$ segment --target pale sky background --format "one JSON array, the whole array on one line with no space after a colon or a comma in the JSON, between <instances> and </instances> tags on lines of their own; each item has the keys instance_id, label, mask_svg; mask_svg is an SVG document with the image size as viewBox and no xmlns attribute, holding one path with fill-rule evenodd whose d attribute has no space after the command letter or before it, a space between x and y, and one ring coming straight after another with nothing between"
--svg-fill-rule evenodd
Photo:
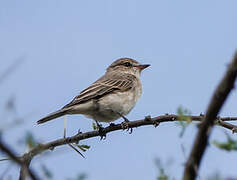
<instances>
[{"instance_id":1,"label":"pale sky background","mask_svg":"<svg viewBox=\"0 0 237 180\"><path fill-rule=\"evenodd\" d=\"M26 120L25 124L5 132L3 138L20 153L24 153L25 147L16 144L16 140L24 136L26 130L32 131L37 139L42 142L47 142L62 137L63 129L63 118L58 119L40 126L36 126L36 121L47 114L60 108L71 100L76 95L102 75L108 65L118 58L123 57L131 57L143 63L148 63L152 65L142 73L143 94L137 105L127 117L131 120L143 119L146 115L156 116L168 113L175 113L180 105L189 109L194 116L206 111L205 110L215 87L220 80L237 47L237 0L224 1L220 0L198 1L181 0L177 1L143 0L124 0L116 1L108 0L92 1L70 0L43 0L39 1L25 0L0 0L0 75L18 58L23 57L25 60L16 71L0 85L1 98L0 105L1 109L9 97L15 96L18 115L22 117L33 112ZM81 142L91 146L90 150L85 153L86 159L81 158L77 153L67 146L57 148L47 157L38 156L32 162L33 169L37 172L40 164L44 163L51 169L54 175L53 179L65 179L83 172L88 173L88 180L120 179L156 179L158 172L153 159L160 158L165 164L169 159L173 159L173 164L166 166L166 171L178 180L182 177L184 164L188 155L197 130L194 125L189 127L181 140L178 136L181 129L174 123L164 123L157 127L145 127L134 129L133 135L120 131L108 134L107 139L101 142L98 137ZM205 154L200 171L201 180L218 170L224 177L237 176L236 165L237 157L235 152L228 153L220 150L211 145ZM92 129L92 121L80 115L68 116L68 135L74 135L79 128L84 132ZM221 116L237 116L237 94L234 90L221 112ZM225 132L231 135L231 132L216 126L210 139L225 140ZM4 124L12 118L6 118L3 108L0 123ZM0 174L7 168L8 162L0 162ZM19 173L16 167L8 173L17 177ZM182 143L186 150L184 157L181 147Z\"/></svg>"}]
</instances>

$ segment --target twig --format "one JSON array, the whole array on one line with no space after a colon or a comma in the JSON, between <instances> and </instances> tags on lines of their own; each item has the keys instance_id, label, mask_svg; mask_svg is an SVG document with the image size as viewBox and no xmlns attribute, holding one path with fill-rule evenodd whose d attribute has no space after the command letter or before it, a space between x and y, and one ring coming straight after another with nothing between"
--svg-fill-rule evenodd
<instances>
[{"instance_id":1,"label":"twig","mask_svg":"<svg viewBox=\"0 0 237 180\"><path fill-rule=\"evenodd\" d=\"M202 122L197 135L186 165L183 178L185 180L194 180L197 175L201 160L205 151L211 131L212 128L214 124L216 118L221 108L224 103L230 92L234 87L234 83L236 78L237 72L237 52L236 52L232 62L229 66L229 67L225 75L220 83L216 89L212 97L209 105L206 112L203 122ZM227 126L222 123L221 125L224 127L228 127Z\"/></svg>"},{"instance_id":2,"label":"twig","mask_svg":"<svg viewBox=\"0 0 237 180\"><path fill-rule=\"evenodd\" d=\"M74 150L81 156L84 158L86 157L77 149L71 144L69 143L68 145Z\"/></svg>"},{"instance_id":3,"label":"twig","mask_svg":"<svg viewBox=\"0 0 237 180\"><path fill-rule=\"evenodd\" d=\"M36 180L38 179L32 171L33 170L30 170L27 164L24 160L21 159L23 158L19 158L9 149L11 148L8 148L0 139L0 150L5 153L15 162L20 165L22 170L24 170L25 177L26 177L26 174L30 174L28 175L30 176L32 180ZM21 178L19 178L23 180L24 179L26 178Z\"/></svg>"},{"instance_id":4,"label":"twig","mask_svg":"<svg viewBox=\"0 0 237 180\"><path fill-rule=\"evenodd\" d=\"M232 133L237 133L237 126L226 122L221 121L223 120L219 120L218 119L217 124L228 129L232 130Z\"/></svg>"}]
</instances>

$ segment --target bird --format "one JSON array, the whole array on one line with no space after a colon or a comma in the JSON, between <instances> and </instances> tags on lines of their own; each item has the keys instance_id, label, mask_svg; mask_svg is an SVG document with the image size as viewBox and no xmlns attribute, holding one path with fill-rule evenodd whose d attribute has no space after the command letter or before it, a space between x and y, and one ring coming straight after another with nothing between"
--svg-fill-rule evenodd
<instances>
[{"instance_id":1,"label":"bird","mask_svg":"<svg viewBox=\"0 0 237 180\"><path fill-rule=\"evenodd\" d=\"M133 59L129 58L121 58L114 61L106 70L105 74L87 88L82 91L69 103L60 109L44 117L37 121L37 124L41 124L52 120L65 115L80 114L94 120L99 126L99 122L105 122L109 123L114 121L122 117L125 121L129 121L125 116L131 111L136 104L142 93L142 85L140 79L141 71L150 66L150 64L141 64L137 61Z\"/></svg>"}]
</instances>

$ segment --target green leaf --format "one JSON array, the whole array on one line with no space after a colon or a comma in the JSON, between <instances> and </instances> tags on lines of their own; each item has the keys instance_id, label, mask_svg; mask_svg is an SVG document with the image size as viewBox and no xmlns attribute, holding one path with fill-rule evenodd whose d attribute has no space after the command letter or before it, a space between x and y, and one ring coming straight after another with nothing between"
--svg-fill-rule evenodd
<instances>
[{"instance_id":1,"label":"green leaf","mask_svg":"<svg viewBox=\"0 0 237 180\"><path fill-rule=\"evenodd\" d=\"M164 175L157 176L159 177L156 179L161 180L168 180L168 176L164 174Z\"/></svg>"},{"instance_id":2,"label":"green leaf","mask_svg":"<svg viewBox=\"0 0 237 180\"><path fill-rule=\"evenodd\" d=\"M93 130L97 130L97 126L95 122L93 122L92 125Z\"/></svg>"},{"instance_id":3,"label":"green leaf","mask_svg":"<svg viewBox=\"0 0 237 180\"><path fill-rule=\"evenodd\" d=\"M185 131L188 126L192 121L190 117L191 113L191 111L187 110L189 109L184 108L181 106L179 106L177 110L178 118L177 117L178 122L177 124L181 127L181 131L179 135L179 137L182 137L183 136Z\"/></svg>"},{"instance_id":4,"label":"green leaf","mask_svg":"<svg viewBox=\"0 0 237 180\"><path fill-rule=\"evenodd\" d=\"M81 175L80 173L77 177L77 180L83 180L87 179L87 174L83 173Z\"/></svg>"},{"instance_id":5,"label":"green leaf","mask_svg":"<svg viewBox=\"0 0 237 180\"><path fill-rule=\"evenodd\" d=\"M73 144L76 146L81 150L84 152L90 148L90 146L86 145Z\"/></svg>"},{"instance_id":6,"label":"green leaf","mask_svg":"<svg viewBox=\"0 0 237 180\"><path fill-rule=\"evenodd\" d=\"M165 172L164 166L160 159L158 158L156 158L155 161L155 163L158 169L158 174L159 172L157 179L158 180L168 180L169 178L167 174Z\"/></svg>"},{"instance_id":7,"label":"green leaf","mask_svg":"<svg viewBox=\"0 0 237 180\"><path fill-rule=\"evenodd\" d=\"M227 139L227 141L225 142L220 142L216 140L212 141L212 144L216 146L217 148L227 151L237 151L237 141L233 139L227 134L226 133Z\"/></svg>"},{"instance_id":8,"label":"green leaf","mask_svg":"<svg viewBox=\"0 0 237 180\"><path fill-rule=\"evenodd\" d=\"M27 132L25 139L26 144L31 148L33 148L37 146L38 144L35 139L32 133L31 132Z\"/></svg>"},{"instance_id":9,"label":"green leaf","mask_svg":"<svg viewBox=\"0 0 237 180\"><path fill-rule=\"evenodd\" d=\"M177 110L178 118L179 121L184 121L188 123L191 123L192 121L190 117L191 113L191 111L181 106L179 106Z\"/></svg>"},{"instance_id":10,"label":"green leaf","mask_svg":"<svg viewBox=\"0 0 237 180\"><path fill-rule=\"evenodd\" d=\"M81 147L86 149L90 149L90 146L88 145L81 145Z\"/></svg>"}]
</instances>

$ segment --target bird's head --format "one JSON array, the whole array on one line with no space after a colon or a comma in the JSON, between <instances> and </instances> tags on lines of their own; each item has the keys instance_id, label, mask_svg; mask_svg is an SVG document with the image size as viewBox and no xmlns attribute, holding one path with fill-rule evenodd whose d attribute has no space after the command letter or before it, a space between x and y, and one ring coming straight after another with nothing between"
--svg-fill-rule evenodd
<instances>
[{"instance_id":1,"label":"bird's head","mask_svg":"<svg viewBox=\"0 0 237 180\"><path fill-rule=\"evenodd\" d=\"M141 64L135 60L134 60L130 58L120 58L112 63L107 69L107 73L113 72L122 73L126 73L136 75L134 76L139 77L141 72L141 71L150 66L149 64Z\"/></svg>"}]
</instances>

